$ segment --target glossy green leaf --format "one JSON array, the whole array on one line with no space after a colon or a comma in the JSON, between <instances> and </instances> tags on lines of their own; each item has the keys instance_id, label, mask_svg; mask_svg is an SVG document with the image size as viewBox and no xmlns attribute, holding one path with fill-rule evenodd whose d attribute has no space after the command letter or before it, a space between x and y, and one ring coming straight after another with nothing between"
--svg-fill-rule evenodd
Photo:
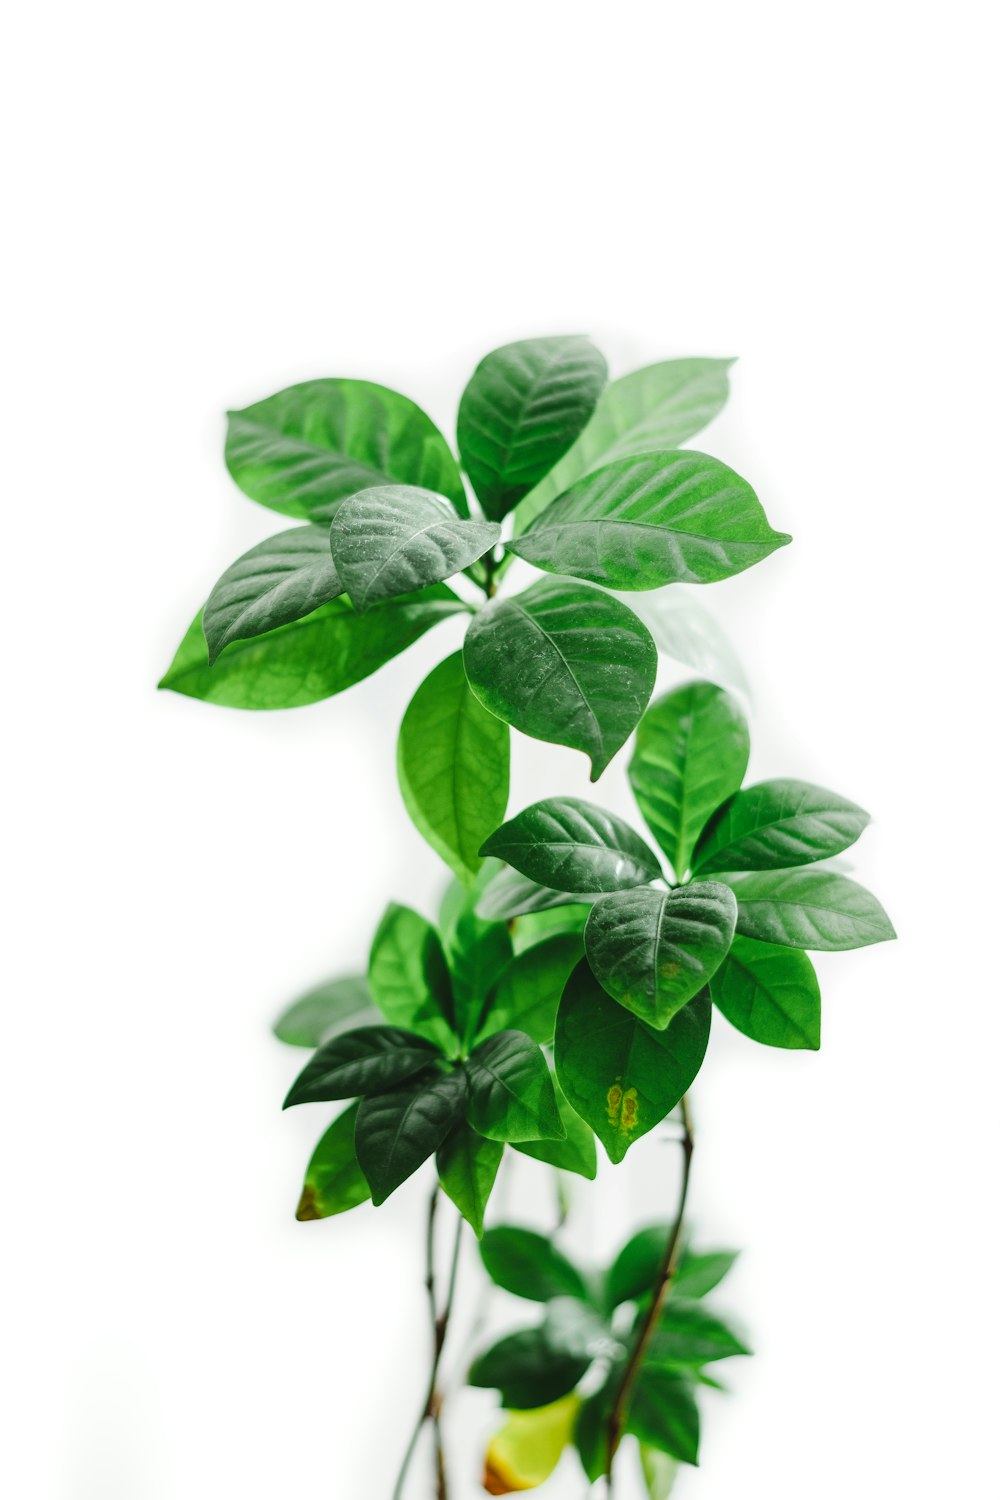
<instances>
[{"instance_id":1,"label":"glossy green leaf","mask_svg":"<svg viewBox=\"0 0 1000 1500\"><path fill-rule=\"evenodd\" d=\"M502 1026L489 1024L493 1010L493 996L498 984L513 960L513 949L509 931L505 923L484 921L467 907L446 935L446 954L452 978L457 1030L466 1049L488 1032L502 1030Z\"/></svg>"},{"instance_id":2,"label":"glossy green leaf","mask_svg":"<svg viewBox=\"0 0 1000 1500\"><path fill-rule=\"evenodd\" d=\"M791 779L776 779L759 783L735 793L712 817L699 838L691 863L696 873L781 869L803 865L837 855L855 842L869 822L869 815L851 801L808 783Z\"/></svg>"},{"instance_id":3,"label":"glossy green leaf","mask_svg":"<svg viewBox=\"0 0 1000 1500\"><path fill-rule=\"evenodd\" d=\"M553 1349L544 1326L514 1332L502 1338L473 1362L467 1374L467 1383L475 1387L498 1388L504 1407L524 1410L547 1405L570 1393L591 1365L591 1357L572 1355Z\"/></svg>"},{"instance_id":4,"label":"glossy green leaf","mask_svg":"<svg viewBox=\"0 0 1000 1500\"><path fill-rule=\"evenodd\" d=\"M458 416L458 445L463 464L486 515L499 521L541 480L572 445L589 420L606 379L606 363L597 349L584 337L570 336L529 339L509 344L490 353L481 361L462 396Z\"/></svg>"},{"instance_id":5,"label":"glossy green leaf","mask_svg":"<svg viewBox=\"0 0 1000 1500\"><path fill-rule=\"evenodd\" d=\"M418 1036L394 1026L369 1026L342 1033L321 1046L294 1082L284 1102L284 1108L303 1103L330 1101L383 1092L396 1087L406 1079L431 1067L440 1055L432 1045Z\"/></svg>"},{"instance_id":6,"label":"glossy green leaf","mask_svg":"<svg viewBox=\"0 0 1000 1500\"><path fill-rule=\"evenodd\" d=\"M254 638L305 616L345 592L332 559L327 528L312 526L299 526L271 537L249 550L227 569L213 589L203 610L203 626L207 642L209 664L213 664L224 647L234 640Z\"/></svg>"},{"instance_id":7,"label":"glossy green leaf","mask_svg":"<svg viewBox=\"0 0 1000 1500\"><path fill-rule=\"evenodd\" d=\"M476 912L485 919L509 921L519 917L544 913L560 908L575 909L594 900L594 895L587 893L567 893L553 890L528 879L515 870L502 867L486 884L477 903ZM586 910L579 925L581 931L586 919Z\"/></svg>"},{"instance_id":8,"label":"glossy green leaf","mask_svg":"<svg viewBox=\"0 0 1000 1500\"><path fill-rule=\"evenodd\" d=\"M692 1381L684 1373L647 1364L642 1367L636 1383L626 1417L626 1430L638 1438L640 1442L664 1452L685 1463L697 1465L700 1434L700 1422Z\"/></svg>"},{"instance_id":9,"label":"glossy green leaf","mask_svg":"<svg viewBox=\"0 0 1000 1500\"><path fill-rule=\"evenodd\" d=\"M478 1236L482 1236L485 1210L496 1179L504 1149L503 1144L484 1138L463 1120L455 1124L437 1151L437 1171L442 1188Z\"/></svg>"},{"instance_id":10,"label":"glossy green leaf","mask_svg":"<svg viewBox=\"0 0 1000 1500\"><path fill-rule=\"evenodd\" d=\"M555 1035L555 1057L558 1080L570 1104L594 1130L613 1162L620 1162L631 1145L659 1123L676 1106L697 1075L707 1047L712 1009L707 990L679 1011L664 1031L651 1028L607 996L584 960L571 977L560 1004Z\"/></svg>"},{"instance_id":11,"label":"glossy green leaf","mask_svg":"<svg viewBox=\"0 0 1000 1500\"><path fill-rule=\"evenodd\" d=\"M442 620L467 608L444 584L414 595L394 600L361 617L345 598L336 599L297 621L250 640L233 642L211 667L200 613L195 617L159 687L223 706L253 710L269 710L304 706L338 694L376 671Z\"/></svg>"},{"instance_id":12,"label":"glossy green leaf","mask_svg":"<svg viewBox=\"0 0 1000 1500\"><path fill-rule=\"evenodd\" d=\"M692 669L699 677L723 687L734 689L749 698L750 690L745 672L734 647L713 614L697 599L695 590L677 585L637 597L630 597L628 602L649 630L660 653L670 660Z\"/></svg>"},{"instance_id":13,"label":"glossy green leaf","mask_svg":"<svg viewBox=\"0 0 1000 1500\"><path fill-rule=\"evenodd\" d=\"M586 1285L579 1271L544 1235L517 1226L504 1225L488 1230L482 1239L480 1251L485 1269L494 1283L515 1296L546 1303L556 1297L570 1296L586 1301L588 1296Z\"/></svg>"},{"instance_id":14,"label":"glossy green leaf","mask_svg":"<svg viewBox=\"0 0 1000 1500\"><path fill-rule=\"evenodd\" d=\"M516 1031L504 1031L492 1036L475 1048L466 1065L469 1083L468 1119L470 1124L482 1134L492 1139L511 1142L532 1141L542 1138L561 1138L564 1134L547 1065L540 1048L530 1038Z\"/></svg>"},{"instance_id":15,"label":"glossy green leaf","mask_svg":"<svg viewBox=\"0 0 1000 1500\"><path fill-rule=\"evenodd\" d=\"M720 411L728 396L728 370L733 360L693 358L667 361L639 369L609 384L599 399L592 419L573 448L522 503L516 516L515 529L521 531L558 496L586 474L623 458L675 448L702 429Z\"/></svg>"},{"instance_id":16,"label":"glossy green leaf","mask_svg":"<svg viewBox=\"0 0 1000 1500\"><path fill-rule=\"evenodd\" d=\"M622 459L582 478L541 512L527 531L507 545L524 560L549 572L581 578L607 587L629 591L654 589L675 582L704 584L731 577L758 562L792 539L772 529L751 485L721 462L702 453L670 451Z\"/></svg>"},{"instance_id":17,"label":"glossy green leaf","mask_svg":"<svg viewBox=\"0 0 1000 1500\"><path fill-rule=\"evenodd\" d=\"M378 1013L374 1006L366 976L349 976L329 980L315 987L299 997L283 1012L273 1026L274 1034L286 1044L302 1047L315 1048L349 1025L365 1025L378 1020Z\"/></svg>"},{"instance_id":18,"label":"glossy green leaf","mask_svg":"<svg viewBox=\"0 0 1000 1500\"><path fill-rule=\"evenodd\" d=\"M648 1500L667 1500L673 1489L679 1469L678 1461L671 1456L646 1444L639 1444L641 1470Z\"/></svg>"},{"instance_id":19,"label":"glossy green leaf","mask_svg":"<svg viewBox=\"0 0 1000 1500\"><path fill-rule=\"evenodd\" d=\"M584 935L590 968L613 999L659 1030L709 982L730 947L736 923L736 901L728 887L718 882L698 882L670 892L647 887L605 895L593 905Z\"/></svg>"},{"instance_id":20,"label":"glossy green leaf","mask_svg":"<svg viewBox=\"0 0 1000 1500\"><path fill-rule=\"evenodd\" d=\"M410 908L390 903L373 940L369 969L369 984L376 1003L389 1022L406 1030L416 1032L447 1052L455 1052L454 1007L450 976L438 934L428 921Z\"/></svg>"},{"instance_id":21,"label":"glossy green leaf","mask_svg":"<svg viewBox=\"0 0 1000 1500\"><path fill-rule=\"evenodd\" d=\"M412 486L390 485L361 490L345 499L338 507L330 529L330 545L337 572L355 608L362 613L389 598L404 595L443 580L464 569L497 544L500 536L499 525L460 518L450 503L439 495Z\"/></svg>"},{"instance_id":22,"label":"glossy green leaf","mask_svg":"<svg viewBox=\"0 0 1000 1500\"><path fill-rule=\"evenodd\" d=\"M861 885L829 869L794 869L731 874L724 877L735 893L738 903L737 932L746 938L796 948L837 951L858 948L896 937L889 918L875 897Z\"/></svg>"},{"instance_id":23,"label":"glossy green leaf","mask_svg":"<svg viewBox=\"0 0 1000 1500\"><path fill-rule=\"evenodd\" d=\"M400 788L408 813L424 838L464 881L472 882L481 867L480 845L505 816L509 786L509 726L486 710L468 685L461 651L440 663L421 684L406 710L400 730L397 761Z\"/></svg>"},{"instance_id":24,"label":"glossy green leaf","mask_svg":"<svg viewBox=\"0 0 1000 1500\"><path fill-rule=\"evenodd\" d=\"M582 957L585 948L580 933L559 934L539 942L514 958L500 977L491 996L485 1022L480 1034L484 1036L500 1030L511 1029L524 1033L540 1044L547 1044L552 1040L559 1001L568 978Z\"/></svg>"},{"instance_id":25,"label":"glossy green leaf","mask_svg":"<svg viewBox=\"0 0 1000 1500\"><path fill-rule=\"evenodd\" d=\"M624 820L585 800L570 797L545 799L526 808L494 832L480 852L500 858L534 882L569 893L603 893L646 883L661 876L659 862L648 846Z\"/></svg>"},{"instance_id":26,"label":"glossy green leaf","mask_svg":"<svg viewBox=\"0 0 1000 1500\"><path fill-rule=\"evenodd\" d=\"M512 1412L504 1425L490 1440L485 1459L483 1487L490 1495L501 1495L534 1488L542 1484L553 1473L570 1438L580 1401L576 1395L570 1394L553 1403L533 1410Z\"/></svg>"},{"instance_id":27,"label":"glossy green leaf","mask_svg":"<svg viewBox=\"0 0 1000 1500\"><path fill-rule=\"evenodd\" d=\"M446 1072L434 1072L411 1081L400 1089L367 1097L360 1104L355 1135L358 1162L372 1190L372 1199L377 1207L440 1147L463 1113L466 1095L466 1080L461 1068Z\"/></svg>"},{"instance_id":28,"label":"glossy green leaf","mask_svg":"<svg viewBox=\"0 0 1000 1500\"><path fill-rule=\"evenodd\" d=\"M370 1199L371 1191L358 1163L355 1148L355 1128L359 1105L353 1104L333 1122L319 1141L308 1164L303 1188L296 1214L300 1221L323 1219L346 1211Z\"/></svg>"},{"instance_id":29,"label":"glossy green leaf","mask_svg":"<svg viewBox=\"0 0 1000 1500\"><path fill-rule=\"evenodd\" d=\"M394 482L421 486L447 496L462 514L469 514L460 472L443 436L425 414L409 398L365 380L323 379L301 383L227 416L226 463L234 480L251 499L289 515L330 522L340 500L366 487Z\"/></svg>"},{"instance_id":30,"label":"glossy green leaf","mask_svg":"<svg viewBox=\"0 0 1000 1500\"><path fill-rule=\"evenodd\" d=\"M702 1301L672 1294L667 1299L663 1313L648 1346L646 1362L649 1366L670 1365L697 1366L720 1359L750 1354L750 1350L739 1336L721 1319L709 1310Z\"/></svg>"},{"instance_id":31,"label":"glossy green leaf","mask_svg":"<svg viewBox=\"0 0 1000 1500\"><path fill-rule=\"evenodd\" d=\"M749 760L749 730L738 700L714 684L697 682L684 685L658 699L642 717L628 774L639 808L679 879L686 874L697 838L719 804L739 788Z\"/></svg>"},{"instance_id":32,"label":"glossy green leaf","mask_svg":"<svg viewBox=\"0 0 1000 1500\"><path fill-rule=\"evenodd\" d=\"M794 948L773 945L737 936L726 958L712 979L711 988L713 1001L728 1021L747 1036L765 1045L790 1049L819 1049L821 1036L821 1001L819 984L811 962L805 953Z\"/></svg>"},{"instance_id":33,"label":"glossy green leaf","mask_svg":"<svg viewBox=\"0 0 1000 1500\"><path fill-rule=\"evenodd\" d=\"M561 1170L571 1172L593 1181L597 1174L597 1154L593 1131L568 1103L555 1078L553 1082L559 1115L566 1133L565 1138L519 1142L514 1144L514 1150Z\"/></svg>"},{"instance_id":34,"label":"glossy green leaf","mask_svg":"<svg viewBox=\"0 0 1000 1500\"><path fill-rule=\"evenodd\" d=\"M529 736L583 751L592 761L592 780L596 780L636 726L652 692L656 670L656 648L645 626L622 601L584 585L546 578L514 597L494 599L471 621L464 645L466 671L471 685L487 709Z\"/></svg>"}]
</instances>

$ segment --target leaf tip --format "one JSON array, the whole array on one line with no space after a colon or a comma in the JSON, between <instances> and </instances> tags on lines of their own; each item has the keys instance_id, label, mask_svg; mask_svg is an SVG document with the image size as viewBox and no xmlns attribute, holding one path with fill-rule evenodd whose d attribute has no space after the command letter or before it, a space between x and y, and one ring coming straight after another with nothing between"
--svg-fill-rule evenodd
<instances>
[{"instance_id":1,"label":"leaf tip","mask_svg":"<svg viewBox=\"0 0 1000 1500\"><path fill-rule=\"evenodd\" d=\"M308 1183L303 1189L295 1215L296 1219L301 1222L317 1220L323 1217L319 1210L314 1189Z\"/></svg>"}]
</instances>

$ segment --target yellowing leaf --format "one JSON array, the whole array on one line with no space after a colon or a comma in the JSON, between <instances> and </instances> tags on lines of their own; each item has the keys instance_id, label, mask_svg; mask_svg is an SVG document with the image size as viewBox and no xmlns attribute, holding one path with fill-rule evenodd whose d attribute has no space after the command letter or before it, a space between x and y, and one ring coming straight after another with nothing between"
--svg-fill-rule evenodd
<instances>
[{"instance_id":1,"label":"yellowing leaf","mask_svg":"<svg viewBox=\"0 0 1000 1500\"><path fill-rule=\"evenodd\" d=\"M482 1487L491 1495L502 1495L538 1487L553 1473L570 1438L580 1398L572 1393L555 1402L536 1409L512 1412L504 1426L493 1436L486 1455Z\"/></svg>"}]
</instances>

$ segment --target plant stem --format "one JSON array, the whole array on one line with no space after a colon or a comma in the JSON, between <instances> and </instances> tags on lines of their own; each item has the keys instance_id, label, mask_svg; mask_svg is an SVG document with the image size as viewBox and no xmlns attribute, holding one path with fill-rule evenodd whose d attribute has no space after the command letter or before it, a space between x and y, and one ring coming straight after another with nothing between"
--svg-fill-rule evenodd
<instances>
[{"instance_id":1,"label":"plant stem","mask_svg":"<svg viewBox=\"0 0 1000 1500\"><path fill-rule=\"evenodd\" d=\"M434 1231L440 1188L435 1184L428 1207L426 1238L426 1270L425 1285L428 1297L432 1334L432 1357L426 1397L412 1432L393 1492L393 1500L402 1500L406 1479L422 1429L428 1420L432 1423L434 1435L435 1467L437 1486L437 1500L447 1500L447 1478L440 1417L443 1399L438 1387L438 1378L456 1287L463 1221L459 1214L445 1301L439 1312L435 1272Z\"/></svg>"},{"instance_id":2,"label":"plant stem","mask_svg":"<svg viewBox=\"0 0 1000 1500\"><path fill-rule=\"evenodd\" d=\"M661 1260L653 1287L651 1299L630 1352L607 1422L607 1454L606 1465L607 1495L610 1500L613 1492L613 1464L620 1442L632 1392L675 1274L680 1254L694 1143L692 1117L686 1094L680 1101L683 1130L681 1142L683 1155L682 1177L676 1217Z\"/></svg>"}]
</instances>

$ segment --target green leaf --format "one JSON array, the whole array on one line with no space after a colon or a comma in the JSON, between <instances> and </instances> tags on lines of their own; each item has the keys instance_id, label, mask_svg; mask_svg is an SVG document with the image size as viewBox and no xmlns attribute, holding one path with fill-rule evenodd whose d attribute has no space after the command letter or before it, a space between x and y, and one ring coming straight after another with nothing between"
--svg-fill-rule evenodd
<instances>
[{"instance_id":1,"label":"green leaf","mask_svg":"<svg viewBox=\"0 0 1000 1500\"><path fill-rule=\"evenodd\" d=\"M591 969L611 998L659 1030L707 984L730 948L736 921L736 901L728 887L718 882L699 882L667 892L649 887L616 892L597 901L592 908L585 932L586 950Z\"/></svg>"},{"instance_id":2,"label":"green leaf","mask_svg":"<svg viewBox=\"0 0 1000 1500\"><path fill-rule=\"evenodd\" d=\"M655 1223L640 1229L623 1246L607 1274L605 1284L605 1305L612 1309L623 1302L639 1300L651 1291L660 1268L674 1226L669 1223ZM682 1251L670 1286L687 1298L703 1297L720 1283L735 1262L738 1251L693 1252L685 1247Z\"/></svg>"},{"instance_id":3,"label":"green leaf","mask_svg":"<svg viewBox=\"0 0 1000 1500\"><path fill-rule=\"evenodd\" d=\"M364 488L394 482L422 486L447 496L463 515L468 515L462 476L443 436L425 414L407 397L367 381L323 378L295 385L251 406L229 413L225 460L233 478L248 497L288 515L329 522L340 500Z\"/></svg>"},{"instance_id":4,"label":"green leaf","mask_svg":"<svg viewBox=\"0 0 1000 1500\"><path fill-rule=\"evenodd\" d=\"M466 1080L461 1068L452 1071L432 1073L409 1083L401 1089L367 1097L360 1104L356 1129L356 1147L359 1164L372 1190L372 1200L377 1207L438 1149L460 1118L465 1104Z\"/></svg>"},{"instance_id":5,"label":"green leaf","mask_svg":"<svg viewBox=\"0 0 1000 1500\"><path fill-rule=\"evenodd\" d=\"M373 1003L366 976L350 976L329 980L315 987L296 999L280 1016L273 1026L274 1035L287 1044L302 1047L315 1048L349 1025L368 1024L379 1019Z\"/></svg>"},{"instance_id":6,"label":"green leaf","mask_svg":"<svg viewBox=\"0 0 1000 1500\"><path fill-rule=\"evenodd\" d=\"M336 569L355 608L362 613L389 598L403 595L440 581L464 569L497 544L501 535L499 525L459 518L451 504L439 495L412 486L391 485L365 489L349 496L338 507L330 531L330 544Z\"/></svg>"},{"instance_id":7,"label":"green leaf","mask_svg":"<svg viewBox=\"0 0 1000 1500\"><path fill-rule=\"evenodd\" d=\"M455 1051L454 1010L450 976L438 934L428 921L410 908L390 903L373 940L369 970L369 984L377 1005L390 1023L419 1034L447 1052Z\"/></svg>"},{"instance_id":8,"label":"green leaf","mask_svg":"<svg viewBox=\"0 0 1000 1500\"><path fill-rule=\"evenodd\" d=\"M577 902L554 904L552 908L525 914L517 918L513 924L512 937L515 955L520 955L539 943L562 935L578 935L581 940L590 908L587 904L598 898L584 894ZM520 879L516 872L509 872Z\"/></svg>"},{"instance_id":9,"label":"green leaf","mask_svg":"<svg viewBox=\"0 0 1000 1500\"><path fill-rule=\"evenodd\" d=\"M485 1036L501 1030L511 1029L524 1033L540 1044L547 1044L552 1040L559 1001L568 978L584 953L583 937L577 932L546 938L514 958L500 977L493 992L480 1035Z\"/></svg>"},{"instance_id":10,"label":"green leaf","mask_svg":"<svg viewBox=\"0 0 1000 1500\"><path fill-rule=\"evenodd\" d=\"M215 586L203 610L203 626L207 642L209 664L213 664L224 647L234 640L253 638L301 618L345 592L332 560L327 529L314 526L299 526L273 536L249 550L227 569Z\"/></svg>"},{"instance_id":11,"label":"green leaf","mask_svg":"<svg viewBox=\"0 0 1000 1500\"><path fill-rule=\"evenodd\" d=\"M580 798L549 798L529 806L494 832L482 847L481 853L498 857L535 882L569 893L603 893L643 884L661 876L660 864L646 843L622 819Z\"/></svg>"},{"instance_id":12,"label":"green leaf","mask_svg":"<svg viewBox=\"0 0 1000 1500\"><path fill-rule=\"evenodd\" d=\"M458 1121L437 1151L437 1171L442 1188L480 1238L483 1233L484 1212L493 1188L504 1150L503 1144L482 1137L464 1121Z\"/></svg>"},{"instance_id":13,"label":"green leaf","mask_svg":"<svg viewBox=\"0 0 1000 1500\"><path fill-rule=\"evenodd\" d=\"M429 1068L440 1055L430 1044L412 1033L393 1026L368 1026L341 1034L322 1045L294 1082L284 1102L284 1108L307 1102L322 1102L384 1092L394 1088L404 1080Z\"/></svg>"},{"instance_id":14,"label":"green leaf","mask_svg":"<svg viewBox=\"0 0 1000 1500\"><path fill-rule=\"evenodd\" d=\"M728 370L733 360L693 358L667 361L639 369L609 384L599 399L593 417L572 449L523 502L516 517L515 530L522 531L548 504L586 474L623 458L675 448L702 429L720 411L728 396Z\"/></svg>"},{"instance_id":15,"label":"green leaf","mask_svg":"<svg viewBox=\"0 0 1000 1500\"><path fill-rule=\"evenodd\" d=\"M603 1477L607 1469L607 1425L616 1387L614 1375L603 1387L589 1396L580 1407L574 1429L574 1440L584 1472L593 1485Z\"/></svg>"},{"instance_id":16,"label":"green leaf","mask_svg":"<svg viewBox=\"0 0 1000 1500\"><path fill-rule=\"evenodd\" d=\"M485 919L509 921L520 917L544 913L557 908L577 910L581 904L593 902L593 895L586 893L566 893L553 890L528 879L513 869L501 868L498 874L492 877L484 888L476 907L477 913ZM587 914L585 909L578 927L582 930ZM564 913L564 920L570 920Z\"/></svg>"},{"instance_id":17,"label":"green leaf","mask_svg":"<svg viewBox=\"0 0 1000 1500\"><path fill-rule=\"evenodd\" d=\"M492 1036L475 1048L466 1065L469 1083L468 1121L479 1133L496 1140L515 1142L551 1138L562 1138L564 1134L547 1065L540 1049L530 1038L516 1031L505 1031Z\"/></svg>"},{"instance_id":18,"label":"green leaf","mask_svg":"<svg viewBox=\"0 0 1000 1500\"><path fill-rule=\"evenodd\" d=\"M691 863L697 873L787 868L812 863L838 854L855 842L869 822L869 815L851 801L808 783L791 779L769 780L736 792L712 817L699 838Z\"/></svg>"},{"instance_id":19,"label":"green leaf","mask_svg":"<svg viewBox=\"0 0 1000 1500\"><path fill-rule=\"evenodd\" d=\"M676 582L703 584L729 578L758 562L792 539L772 529L752 487L723 463L702 453L673 451L622 459L584 477L550 504L520 537L508 543L508 549L529 563L550 572L582 578L609 588L631 591L652 589Z\"/></svg>"},{"instance_id":20,"label":"green leaf","mask_svg":"<svg viewBox=\"0 0 1000 1500\"><path fill-rule=\"evenodd\" d=\"M492 1012L492 993L513 959L513 948L506 924L484 921L467 907L450 929L446 938L446 954L452 978L457 1030L466 1050L482 1034L485 1018ZM491 1032L504 1028L491 1026Z\"/></svg>"},{"instance_id":21,"label":"green leaf","mask_svg":"<svg viewBox=\"0 0 1000 1500\"><path fill-rule=\"evenodd\" d=\"M597 1155L593 1131L568 1103L557 1081L552 1080L560 1117L566 1133L565 1139L529 1141L514 1143L514 1150L563 1171L568 1171L593 1181L597 1174Z\"/></svg>"},{"instance_id":22,"label":"green leaf","mask_svg":"<svg viewBox=\"0 0 1000 1500\"><path fill-rule=\"evenodd\" d=\"M606 363L597 349L584 337L568 336L524 340L498 348L481 361L462 396L458 416L458 444L462 462L487 516L500 521L549 471L575 441L590 418L606 379Z\"/></svg>"},{"instance_id":23,"label":"green leaf","mask_svg":"<svg viewBox=\"0 0 1000 1500\"><path fill-rule=\"evenodd\" d=\"M648 631L635 614L617 599L584 585L546 579L512 598L494 599L474 617L464 641L465 663L470 685L488 710L529 736L583 751L592 762L592 781L597 779L634 729L652 693L656 670L656 649Z\"/></svg>"},{"instance_id":24,"label":"green leaf","mask_svg":"<svg viewBox=\"0 0 1000 1500\"><path fill-rule=\"evenodd\" d=\"M852 880L829 870L794 869L730 874L724 877L736 895L738 904L737 932L745 937L794 948L834 951L858 948L896 937L894 929L881 905L871 893Z\"/></svg>"},{"instance_id":25,"label":"green leaf","mask_svg":"<svg viewBox=\"0 0 1000 1500\"><path fill-rule=\"evenodd\" d=\"M482 865L478 847L505 815L509 788L510 731L507 724L487 711L468 685L461 651L442 661L421 684L406 710L399 734L397 762L399 782L405 806L418 831L464 882L471 884Z\"/></svg>"},{"instance_id":26,"label":"green leaf","mask_svg":"<svg viewBox=\"0 0 1000 1500\"><path fill-rule=\"evenodd\" d=\"M665 1030L655 1030L615 1003L601 987L584 960L571 977L560 1004L555 1035L555 1057L558 1080L570 1104L594 1130L613 1162L620 1162L631 1145L659 1123L676 1106L697 1075L707 1047L712 1009L707 990L679 1011Z\"/></svg>"},{"instance_id":27,"label":"green leaf","mask_svg":"<svg viewBox=\"0 0 1000 1500\"><path fill-rule=\"evenodd\" d=\"M674 1278L674 1287L687 1298L700 1298L712 1291L727 1275L738 1257L739 1251L720 1251L696 1252L686 1251L682 1256Z\"/></svg>"},{"instance_id":28,"label":"green leaf","mask_svg":"<svg viewBox=\"0 0 1000 1500\"><path fill-rule=\"evenodd\" d=\"M819 1049L821 1034L821 999L818 981L811 962L806 954L793 948L768 944L737 936L726 958L712 979L711 992L716 1006L731 1024L750 1038L765 1045L790 1049Z\"/></svg>"},{"instance_id":29,"label":"green leaf","mask_svg":"<svg viewBox=\"0 0 1000 1500\"><path fill-rule=\"evenodd\" d=\"M578 1269L541 1234L516 1226L502 1225L487 1231L482 1238L480 1253L487 1273L496 1285L518 1297L546 1303L556 1297L570 1296L587 1302L588 1296L586 1284Z\"/></svg>"},{"instance_id":30,"label":"green leaf","mask_svg":"<svg viewBox=\"0 0 1000 1500\"><path fill-rule=\"evenodd\" d=\"M252 710L269 710L304 706L338 694L376 671L442 620L467 608L444 584L406 598L399 598L360 617L344 597L315 609L309 616L247 641L234 641L211 667L200 613L195 617L159 687L219 705Z\"/></svg>"},{"instance_id":31,"label":"green leaf","mask_svg":"<svg viewBox=\"0 0 1000 1500\"><path fill-rule=\"evenodd\" d=\"M296 1214L297 1220L306 1221L327 1218L346 1211L370 1199L371 1191L358 1163L355 1148L355 1128L359 1105L352 1103L333 1123L320 1139L307 1166L304 1185Z\"/></svg>"},{"instance_id":32,"label":"green leaf","mask_svg":"<svg viewBox=\"0 0 1000 1500\"><path fill-rule=\"evenodd\" d=\"M690 589L677 585L629 601L633 609L646 625L660 653L671 660L693 669L699 676L723 687L734 689L748 698L750 691L745 672L732 644L711 612L700 603Z\"/></svg>"},{"instance_id":33,"label":"green leaf","mask_svg":"<svg viewBox=\"0 0 1000 1500\"><path fill-rule=\"evenodd\" d=\"M682 686L657 700L642 718L637 735L635 751L627 771L641 813L671 863L679 880L687 871L695 843L705 823L721 802L739 788L749 760L749 730L741 707L733 696L713 684L697 682Z\"/></svg>"},{"instance_id":34,"label":"green leaf","mask_svg":"<svg viewBox=\"0 0 1000 1500\"><path fill-rule=\"evenodd\" d=\"M750 1350L726 1323L706 1308L703 1302L671 1294L667 1299L660 1321L651 1338L645 1358L647 1366L697 1366L720 1359L749 1354Z\"/></svg>"},{"instance_id":35,"label":"green leaf","mask_svg":"<svg viewBox=\"0 0 1000 1500\"><path fill-rule=\"evenodd\" d=\"M468 1371L467 1383L475 1387L499 1388L502 1404L506 1407L524 1410L547 1405L570 1393L591 1365L591 1357L571 1355L552 1348L546 1329L544 1325L535 1328L524 1329L505 1336L475 1360Z\"/></svg>"},{"instance_id":36,"label":"green leaf","mask_svg":"<svg viewBox=\"0 0 1000 1500\"><path fill-rule=\"evenodd\" d=\"M641 1470L646 1488L648 1500L667 1500L671 1493L679 1470L678 1463L673 1457L645 1444L639 1444Z\"/></svg>"},{"instance_id":37,"label":"green leaf","mask_svg":"<svg viewBox=\"0 0 1000 1500\"><path fill-rule=\"evenodd\" d=\"M690 1378L686 1374L647 1364L642 1367L634 1389L626 1420L626 1430L636 1436L640 1442L664 1452L685 1463L697 1465L700 1430L699 1414Z\"/></svg>"},{"instance_id":38,"label":"green leaf","mask_svg":"<svg viewBox=\"0 0 1000 1500\"><path fill-rule=\"evenodd\" d=\"M522 1412L512 1412L505 1424L492 1438L486 1454L483 1487L489 1494L498 1495L535 1488L552 1475L570 1438L580 1399L572 1394L546 1406Z\"/></svg>"}]
</instances>

